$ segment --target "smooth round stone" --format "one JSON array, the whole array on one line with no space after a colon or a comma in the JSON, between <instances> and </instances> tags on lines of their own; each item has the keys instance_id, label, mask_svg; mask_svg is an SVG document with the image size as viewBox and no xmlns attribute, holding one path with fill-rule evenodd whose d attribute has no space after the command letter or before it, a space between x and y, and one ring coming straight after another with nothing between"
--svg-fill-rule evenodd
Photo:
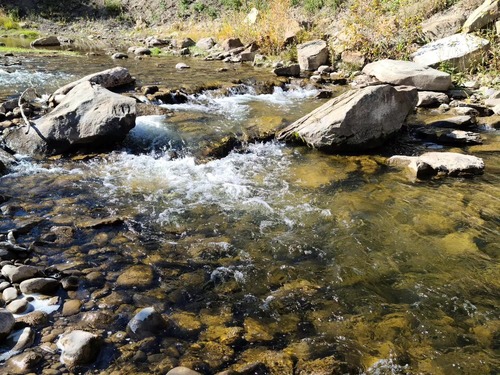
<instances>
[{"instance_id":1,"label":"smooth round stone","mask_svg":"<svg viewBox=\"0 0 500 375\"><path fill-rule=\"evenodd\" d=\"M182 70L191 68L190 67L190 66L184 63L177 63L175 67L178 70Z\"/></svg>"},{"instance_id":2,"label":"smooth round stone","mask_svg":"<svg viewBox=\"0 0 500 375\"><path fill-rule=\"evenodd\" d=\"M3 300L7 303L9 303L14 300L17 299L18 295L18 293L17 289L13 287L8 287L10 288L6 288L2 293Z\"/></svg>"},{"instance_id":3,"label":"smooth round stone","mask_svg":"<svg viewBox=\"0 0 500 375\"><path fill-rule=\"evenodd\" d=\"M0 292L2 292L6 289L12 285L9 282L5 281L4 281L0 283Z\"/></svg>"},{"instance_id":4,"label":"smooth round stone","mask_svg":"<svg viewBox=\"0 0 500 375\"><path fill-rule=\"evenodd\" d=\"M15 323L15 319L13 315L8 311L4 309L0 309L0 340L1 340L8 336L11 331L13 328Z\"/></svg>"},{"instance_id":5,"label":"smooth round stone","mask_svg":"<svg viewBox=\"0 0 500 375\"><path fill-rule=\"evenodd\" d=\"M69 316L74 315L79 313L82 305L82 302L79 300L73 299L65 302L63 306L62 313L63 316Z\"/></svg>"},{"instance_id":6,"label":"smooth round stone","mask_svg":"<svg viewBox=\"0 0 500 375\"><path fill-rule=\"evenodd\" d=\"M60 285L59 281L55 279L49 278L34 278L21 282L19 286L22 293L27 294L39 293L44 294L50 294L56 292Z\"/></svg>"},{"instance_id":7,"label":"smooth round stone","mask_svg":"<svg viewBox=\"0 0 500 375\"><path fill-rule=\"evenodd\" d=\"M183 366L178 366L180 367L176 367L170 370L166 375L200 375L202 374L198 372Z\"/></svg>"},{"instance_id":8,"label":"smooth round stone","mask_svg":"<svg viewBox=\"0 0 500 375\"><path fill-rule=\"evenodd\" d=\"M23 265L22 266L6 265L2 267L1 272L3 276L10 280L11 283L18 283L25 280L35 277L38 273L38 269L36 267Z\"/></svg>"},{"instance_id":9,"label":"smooth round stone","mask_svg":"<svg viewBox=\"0 0 500 375\"><path fill-rule=\"evenodd\" d=\"M25 299L16 299L9 303L6 307L7 310L14 314L19 314L25 312L28 307L28 301Z\"/></svg>"},{"instance_id":10,"label":"smooth round stone","mask_svg":"<svg viewBox=\"0 0 500 375\"><path fill-rule=\"evenodd\" d=\"M151 50L148 48L143 47L139 47L134 50L134 54L140 56L147 55L151 55Z\"/></svg>"}]
</instances>

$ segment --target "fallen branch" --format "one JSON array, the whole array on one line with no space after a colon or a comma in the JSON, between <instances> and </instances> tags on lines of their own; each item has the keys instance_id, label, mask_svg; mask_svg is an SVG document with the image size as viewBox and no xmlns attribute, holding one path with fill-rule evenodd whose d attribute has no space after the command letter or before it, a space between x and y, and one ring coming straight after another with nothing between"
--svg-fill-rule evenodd
<instances>
[{"instance_id":1,"label":"fallen branch","mask_svg":"<svg viewBox=\"0 0 500 375\"><path fill-rule=\"evenodd\" d=\"M31 124L29 120L26 115L25 116L23 105L26 103L22 103L23 98L26 94L31 93L35 95L36 97L36 93L34 89L35 88L29 87L23 92L19 98L18 103L22 117L27 127L27 130L25 134L28 134L31 128Z\"/></svg>"}]
</instances>

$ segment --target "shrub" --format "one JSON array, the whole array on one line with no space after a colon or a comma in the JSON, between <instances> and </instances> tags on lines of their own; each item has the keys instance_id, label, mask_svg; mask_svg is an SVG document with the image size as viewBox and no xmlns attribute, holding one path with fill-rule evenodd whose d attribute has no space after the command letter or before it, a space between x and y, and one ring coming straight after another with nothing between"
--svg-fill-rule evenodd
<instances>
[{"instance_id":1,"label":"shrub","mask_svg":"<svg viewBox=\"0 0 500 375\"><path fill-rule=\"evenodd\" d=\"M15 20L9 15L9 16L5 14L6 13L1 10L0 11L0 29L8 30L17 29L19 28L19 26Z\"/></svg>"}]
</instances>

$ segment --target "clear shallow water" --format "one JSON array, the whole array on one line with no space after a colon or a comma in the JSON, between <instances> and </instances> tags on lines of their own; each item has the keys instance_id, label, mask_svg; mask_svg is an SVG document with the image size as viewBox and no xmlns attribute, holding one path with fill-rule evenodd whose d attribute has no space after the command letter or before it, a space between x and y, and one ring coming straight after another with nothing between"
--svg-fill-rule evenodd
<instances>
[{"instance_id":1,"label":"clear shallow water","mask_svg":"<svg viewBox=\"0 0 500 375\"><path fill-rule=\"evenodd\" d=\"M270 96L256 96L250 92L238 97L196 96L186 105L173 107L173 117L142 117L127 141L128 146L139 144L147 151L130 153L127 148L86 162L58 161L36 164L26 161L15 174L0 179L0 193L12 196L21 207L13 218L4 218L2 225L7 228L11 220L33 215L47 219L40 228L69 224L80 229L71 245L47 248L48 262L76 264L78 269L100 271L120 298L114 302L89 297L101 287L87 285L81 295L88 310L108 309L128 319L136 308L153 305L165 312L190 313L190 320L201 322L201 334L178 340L185 350L173 355L167 338L148 348L148 354L161 354L187 365L194 363L192 351L214 339L206 333L210 329L241 326L245 340L235 344L227 362L219 366L206 358L209 373L252 360L251 348L274 351L294 357L296 365L332 356L349 364L349 373L386 374L492 374L499 371L500 308L499 223L500 202L499 153L479 152L487 167L484 175L470 179L453 179L412 183L400 172L385 167L385 156L335 156L273 142L252 144L244 153L232 153L223 159L200 163L189 153L204 139L213 140L222 135L240 132L248 123L271 121L276 117L291 121L317 106L310 91L299 90L291 93L277 92ZM155 281L146 289L115 285L116 278L134 263L152 267ZM162 360L139 361L102 359L120 371L161 373ZM104 216L126 218L123 226L90 229L81 223ZM486 144L498 141L498 132L488 131ZM188 149L184 157L172 157L172 150ZM124 323L118 320L109 330L124 330Z\"/></svg>"}]
</instances>

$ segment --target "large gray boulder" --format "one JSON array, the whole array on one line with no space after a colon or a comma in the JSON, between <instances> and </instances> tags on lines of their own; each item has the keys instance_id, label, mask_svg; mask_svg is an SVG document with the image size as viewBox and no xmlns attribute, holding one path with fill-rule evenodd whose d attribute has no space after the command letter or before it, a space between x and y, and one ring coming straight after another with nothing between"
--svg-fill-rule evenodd
<instances>
[{"instance_id":1,"label":"large gray boulder","mask_svg":"<svg viewBox=\"0 0 500 375\"><path fill-rule=\"evenodd\" d=\"M422 65L435 67L442 63L446 64L461 71L465 71L470 67L478 62L482 59L484 54L489 48L489 41L471 34L465 34L459 33L434 41L423 46L411 55L414 62Z\"/></svg>"},{"instance_id":2,"label":"large gray boulder","mask_svg":"<svg viewBox=\"0 0 500 375\"><path fill-rule=\"evenodd\" d=\"M4 136L5 144L11 149L18 153L39 156L59 154L80 149L90 150L111 145L123 140L129 131L135 126L136 108L135 100L112 92L98 85L86 81L77 85L66 95L61 103L51 112L35 121L27 135L24 128L9 129Z\"/></svg>"},{"instance_id":3,"label":"large gray boulder","mask_svg":"<svg viewBox=\"0 0 500 375\"><path fill-rule=\"evenodd\" d=\"M319 68L319 66L326 64L328 61L328 50L327 43L323 40L316 40L297 45L297 52L298 62L300 66L301 70L308 71L313 71Z\"/></svg>"},{"instance_id":4,"label":"large gray boulder","mask_svg":"<svg viewBox=\"0 0 500 375\"><path fill-rule=\"evenodd\" d=\"M98 336L86 331L79 330L75 330L71 332L63 335L58 339L57 346L62 350L61 357L61 361L70 368L91 363L96 359L100 351L101 344L101 340Z\"/></svg>"},{"instance_id":5,"label":"large gray boulder","mask_svg":"<svg viewBox=\"0 0 500 375\"><path fill-rule=\"evenodd\" d=\"M388 164L397 167L407 167L414 177L421 179L432 177L437 175L442 176L449 176L453 177L464 176L468 176L478 174L482 174L484 170L484 163L482 159L471 155L466 155L450 152L431 152L418 156L405 156L397 155L388 159Z\"/></svg>"},{"instance_id":6,"label":"large gray boulder","mask_svg":"<svg viewBox=\"0 0 500 375\"><path fill-rule=\"evenodd\" d=\"M415 106L417 101L417 88L402 86L396 88L390 85L377 85L347 92L329 101L320 107L290 125L277 134L278 139L304 142L310 146L330 152L345 151L351 152L363 150L380 146L386 138L399 131L406 117Z\"/></svg>"},{"instance_id":7,"label":"large gray boulder","mask_svg":"<svg viewBox=\"0 0 500 375\"><path fill-rule=\"evenodd\" d=\"M462 27L462 31L466 33L476 31L493 22L497 20L500 14L499 0L485 0L483 4L476 9L467 19Z\"/></svg>"},{"instance_id":8,"label":"large gray boulder","mask_svg":"<svg viewBox=\"0 0 500 375\"><path fill-rule=\"evenodd\" d=\"M420 90L435 91L444 91L448 89L452 83L450 74L414 62L397 60L386 59L367 64L363 69L363 73L376 78L382 83L388 83L394 85L406 85L413 86Z\"/></svg>"},{"instance_id":9,"label":"large gray boulder","mask_svg":"<svg viewBox=\"0 0 500 375\"><path fill-rule=\"evenodd\" d=\"M88 75L76 81L66 84L55 91L48 100L51 103L57 104L61 102L62 98L78 85L83 82L89 82L97 84L108 89L122 86L130 84L134 82L134 78L129 73L128 69L121 67L114 67L116 68L109 69Z\"/></svg>"}]
</instances>

